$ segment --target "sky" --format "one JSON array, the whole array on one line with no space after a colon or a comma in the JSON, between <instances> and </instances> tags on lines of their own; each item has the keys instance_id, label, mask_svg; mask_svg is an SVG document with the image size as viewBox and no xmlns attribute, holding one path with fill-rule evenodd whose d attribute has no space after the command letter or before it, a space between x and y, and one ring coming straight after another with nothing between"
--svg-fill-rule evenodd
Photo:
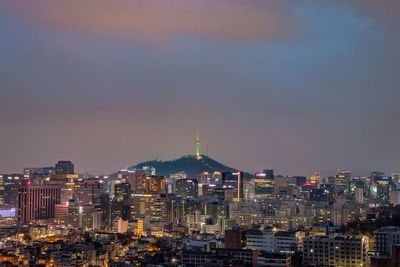
<instances>
[{"instance_id":1,"label":"sky","mask_svg":"<svg viewBox=\"0 0 400 267\"><path fill-rule=\"evenodd\" d=\"M159 158L166 160L194 153L195 128L199 128L204 152L207 141L209 156L230 166L251 172L271 167L283 175L309 175L318 170L328 174L342 168L354 171L400 171L400 0L350 0L128 0L70 0L0 1L0 173L21 172L23 168L52 165L59 159L72 160L79 171L87 171L94 174L108 174L143 161Z\"/></svg>"}]
</instances>

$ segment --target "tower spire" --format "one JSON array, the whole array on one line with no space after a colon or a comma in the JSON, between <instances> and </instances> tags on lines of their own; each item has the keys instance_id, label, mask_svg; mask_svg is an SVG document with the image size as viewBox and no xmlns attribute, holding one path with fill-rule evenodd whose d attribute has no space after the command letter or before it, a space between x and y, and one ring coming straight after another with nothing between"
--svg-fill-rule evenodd
<instances>
[{"instance_id":1,"label":"tower spire","mask_svg":"<svg viewBox=\"0 0 400 267\"><path fill-rule=\"evenodd\" d=\"M195 148L195 155L198 160L199 158L200 160L201 156L200 141L199 130L197 127L196 133Z\"/></svg>"}]
</instances>

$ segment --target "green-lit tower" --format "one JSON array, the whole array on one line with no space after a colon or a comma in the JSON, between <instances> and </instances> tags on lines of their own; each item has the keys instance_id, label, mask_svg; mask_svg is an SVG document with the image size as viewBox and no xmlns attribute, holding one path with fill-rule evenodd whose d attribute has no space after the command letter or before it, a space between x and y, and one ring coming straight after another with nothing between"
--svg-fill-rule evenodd
<instances>
[{"instance_id":1,"label":"green-lit tower","mask_svg":"<svg viewBox=\"0 0 400 267\"><path fill-rule=\"evenodd\" d=\"M196 133L195 148L195 154L197 159L201 159L201 151L200 144L199 129L197 129Z\"/></svg>"}]
</instances>

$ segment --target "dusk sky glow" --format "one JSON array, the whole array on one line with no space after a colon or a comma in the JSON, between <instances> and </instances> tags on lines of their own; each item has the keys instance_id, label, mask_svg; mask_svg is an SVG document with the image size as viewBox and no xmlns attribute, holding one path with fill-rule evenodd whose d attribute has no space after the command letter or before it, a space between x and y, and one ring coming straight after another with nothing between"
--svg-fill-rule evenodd
<instances>
[{"instance_id":1,"label":"dusk sky glow","mask_svg":"<svg viewBox=\"0 0 400 267\"><path fill-rule=\"evenodd\" d=\"M210 156L228 165L252 172L263 168L272 168L285 175L310 175L315 170L332 173L339 168L361 171L382 170L388 172L400 170L400 0L334 0L330 1L304 0L187 0L53 1L49 0L27 1L0 1L0 171L0 173L21 172L22 168L53 165L58 158L75 161L78 171L88 171L95 174L109 174L119 169L159 156L164 160L194 153L194 137L198 127L202 142L208 141Z\"/></svg>"}]
</instances>

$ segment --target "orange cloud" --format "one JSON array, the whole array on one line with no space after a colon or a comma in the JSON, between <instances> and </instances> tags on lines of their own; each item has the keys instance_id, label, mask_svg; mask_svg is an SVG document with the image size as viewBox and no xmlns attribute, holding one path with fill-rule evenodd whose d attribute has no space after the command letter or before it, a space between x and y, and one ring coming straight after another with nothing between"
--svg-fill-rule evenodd
<instances>
[{"instance_id":1,"label":"orange cloud","mask_svg":"<svg viewBox=\"0 0 400 267\"><path fill-rule=\"evenodd\" d=\"M269 1L257 0L248 1L244 0L129 0L63 0L59 1L49 0L25 1L15 0L11 2L1 4L30 21L43 23L47 26L55 27L62 30L70 30L97 36L111 36L123 38L145 38L149 39L172 38L184 35L204 38L224 38L244 41L264 39L278 39L291 37L296 33L297 28L293 12L285 0L273 0Z\"/></svg>"}]
</instances>

